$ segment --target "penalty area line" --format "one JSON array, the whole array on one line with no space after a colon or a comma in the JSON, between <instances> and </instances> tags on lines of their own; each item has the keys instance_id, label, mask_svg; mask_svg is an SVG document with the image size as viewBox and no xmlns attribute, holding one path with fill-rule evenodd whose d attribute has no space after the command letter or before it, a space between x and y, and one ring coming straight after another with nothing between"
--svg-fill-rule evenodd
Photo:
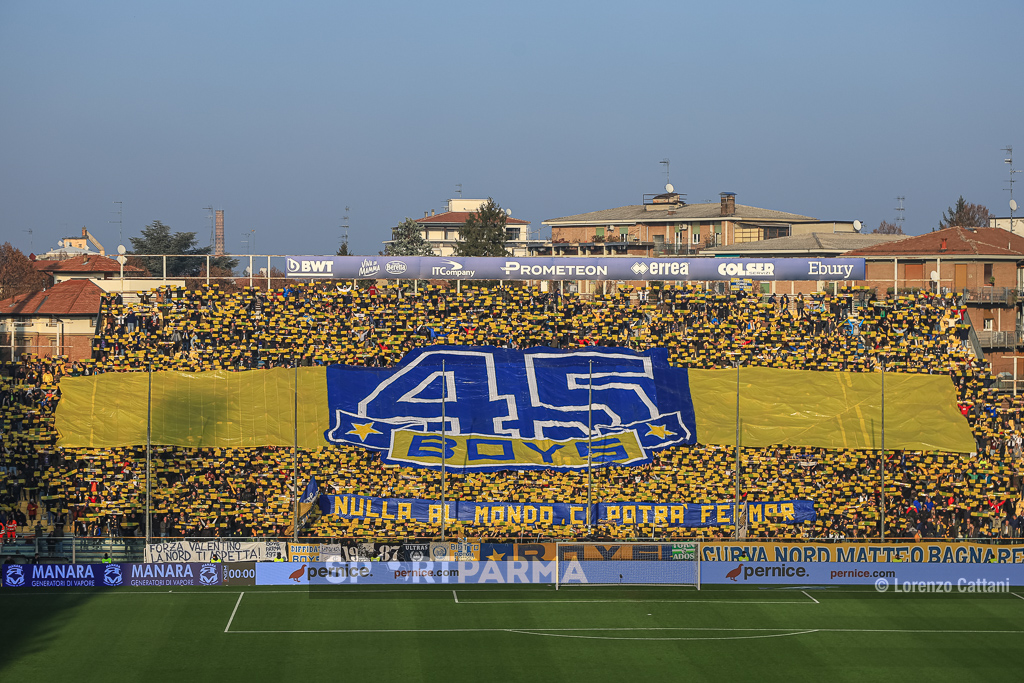
<instances>
[{"instance_id":1,"label":"penalty area line","mask_svg":"<svg viewBox=\"0 0 1024 683\"><path fill-rule=\"evenodd\" d=\"M779 600L758 601L752 600L722 600L718 599L708 600L676 599L559 599L537 600L464 600L458 604L550 604L554 605L563 604L593 603L598 604L616 604L633 603L638 604L671 603L717 604L752 605L777 604L791 604L806 605L813 604L802 600L793 601ZM815 604L819 601L812 599Z\"/></svg>"},{"instance_id":2,"label":"penalty area line","mask_svg":"<svg viewBox=\"0 0 1024 683\"><path fill-rule=\"evenodd\" d=\"M801 591L801 592L809 598L816 604L820 604L820 602L812 596L805 590Z\"/></svg>"},{"instance_id":3,"label":"penalty area line","mask_svg":"<svg viewBox=\"0 0 1024 683\"><path fill-rule=\"evenodd\" d=\"M240 604L245 593L240 591L240 593L224 630L225 633L229 633L229 630Z\"/></svg>"}]
</instances>

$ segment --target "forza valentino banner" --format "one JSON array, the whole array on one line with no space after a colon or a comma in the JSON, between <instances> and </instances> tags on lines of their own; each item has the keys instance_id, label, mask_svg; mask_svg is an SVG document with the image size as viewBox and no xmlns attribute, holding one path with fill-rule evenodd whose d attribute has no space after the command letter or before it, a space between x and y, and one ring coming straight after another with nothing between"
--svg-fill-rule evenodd
<instances>
[{"instance_id":1,"label":"forza valentino banner","mask_svg":"<svg viewBox=\"0 0 1024 683\"><path fill-rule=\"evenodd\" d=\"M470 257L453 259L436 257L292 256L287 258L287 276L301 278L380 279L525 280L688 280L707 281L743 278L758 280L798 280L831 281L864 280L866 260L857 258L832 258L812 259L800 258L754 259L679 258L663 259L631 257L542 257L526 258Z\"/></svg>"}]
</instances>

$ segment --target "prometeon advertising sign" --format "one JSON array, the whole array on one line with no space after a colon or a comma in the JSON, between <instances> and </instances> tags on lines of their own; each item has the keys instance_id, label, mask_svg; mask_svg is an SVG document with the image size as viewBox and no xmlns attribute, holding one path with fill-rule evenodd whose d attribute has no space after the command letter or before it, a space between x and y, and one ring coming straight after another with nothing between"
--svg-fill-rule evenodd
<instances>
[{"instance_id":1,"label":"prometeon advertising sign","mask_svg":"<svg viewBox=\"0 0 1024 683\"><path fill-rule=\"evenodd\" d=\"M293 256L287 258L287 276L298 278L364 279L369 278L475 280L628 280L711 281L731 279L837 281L863 280L865 276L865 260L856 258L790 258L770 259L710 258L666 259L631 257L468 257L464 258L363 256Z\"/></svg>"}]
</instances>

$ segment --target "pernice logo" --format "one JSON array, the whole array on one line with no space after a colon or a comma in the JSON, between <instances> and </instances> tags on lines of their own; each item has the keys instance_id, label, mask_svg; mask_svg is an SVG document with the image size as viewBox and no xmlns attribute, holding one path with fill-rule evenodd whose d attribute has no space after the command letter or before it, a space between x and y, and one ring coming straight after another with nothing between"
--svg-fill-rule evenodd
<instances>
[{"instance_id":1,"label":"pernice logo","mask_svg":"<svg viewBox=\"0 0 1024 683\"><path fill-rule=\"evenodd\" d=\"M380 272L381 269L379 264L376 260L370 259L363 259L358 270L358 276L362 277L366 277L374 275Z\"/></svg>"},{"instance_id":2,"label":"pernice logo","mask_svg":"<svg viewBox=\"0 0 1024 683\"><path fill-rule=\"evenodd\" d=\"M733 277L769 277L774 275L774 264L769 262L727 262L718 266L718 274Z\"/></svg>"},{"instance_id":3,"label":"pernice logo","mask_svg":"<svg viewBox=\"0 0 1024 683\"><path fill-rule=\"evenodd\" d=\"M443 277L454 278L471 278L475 275L475 270L466 270L463 264L452 260L445 259L444 262L449 266L438 266L432 268L432 274Z\"/></svg>"},{"instance_id":4,"label":"pernice logo","mask_svg":"<svg viewBox=\"0 0 1024 683\"><path fill-rule=\"evenodd\" d=\"M398 275L403 273L407 270L407 266L405 262L401 261L390 261L385 265L385 270L390 274L394 275Z\"/></svg>"},{"instance_id":5,"label":"pernice logo","mask_svg":"<svg viewBox=\"0 0 1024 683\"><path fill-rule=\"evenodd\" d=\"M288 274L333 274L333 260L298 260L287 258L287 264Z\"/></svg>"}]
</instances>

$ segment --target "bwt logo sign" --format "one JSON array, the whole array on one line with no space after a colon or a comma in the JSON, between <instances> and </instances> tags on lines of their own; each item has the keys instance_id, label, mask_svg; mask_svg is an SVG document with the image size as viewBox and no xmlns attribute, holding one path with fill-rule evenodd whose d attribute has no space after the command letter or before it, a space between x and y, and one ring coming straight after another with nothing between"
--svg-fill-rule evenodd
<instances>
[{"instance_id":1,"label":"bwt logo sign","mask_svg":"<svg viewBox=\"0 0 1024 683\"><path fill-rule=\"evenodd\" d=\"M333 267L334 263L332 259L320 260L298 260L289 258L287 261L288 274L308 273L313 274L333 274Z\"/></svg>"},{"instance_id":2,"label":"bwt logo sign","mask_svg":"<svg viewBox=\"0 0 1024 683\"><path fill-rule=\"evenodd\" d=\"M763 262L751 262L745 263L730 262L719 265L718 270L718 274L733 277L770 277L774 275L774 264Z\"/></svg>"}]
</instances>

